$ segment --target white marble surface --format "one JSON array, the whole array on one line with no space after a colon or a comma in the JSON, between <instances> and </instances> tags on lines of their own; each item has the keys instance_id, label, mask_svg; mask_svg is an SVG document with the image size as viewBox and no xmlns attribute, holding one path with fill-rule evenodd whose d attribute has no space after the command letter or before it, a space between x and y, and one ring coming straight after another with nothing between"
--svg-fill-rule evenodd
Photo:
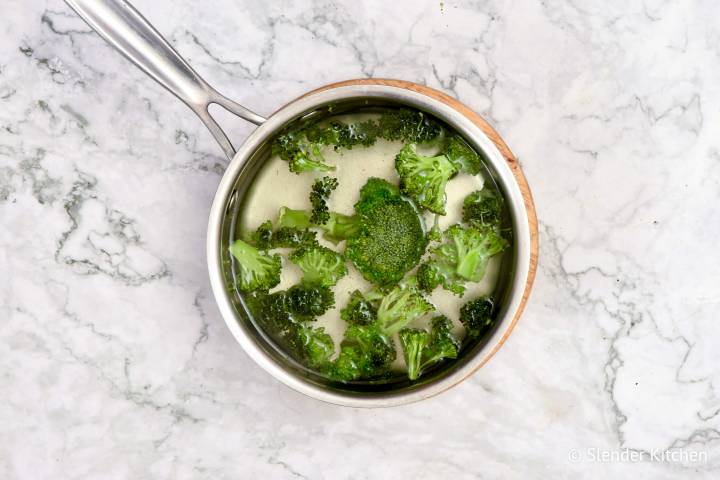
<instances>
[{"instance_id":1,"label":"white marble surface","mask_svg":"<svg viewBox=\"0 0 720 480\"><path fill-rule=\"evenodd\" d=\"M260 370L237 346L215 308L206 275L204 244L208 208L227 160L191 112L110 49L59 1L11 2L0 21L0 423L0 479L239 478L414 478L418 479L605 478L663 479L716 478L720 467L720 107L720 3L711 1L409 1L341 2L138 0L136 4L208 80L247 106L264 115L311 88L342 79L371 76L411 79L448 92L490 119L518 155L532 186L540 220L541 255L537 281L525 315L508 343L486 368L452 391L418 404L387 410L355 410L322 404L287 389ZM232 137L239 143L252 127L231 118ZM617 455L639 453L641 460L597 461L597 454ZM657 449L683 454L667 461L649 455Z\"/></svg>"}]
</instances>

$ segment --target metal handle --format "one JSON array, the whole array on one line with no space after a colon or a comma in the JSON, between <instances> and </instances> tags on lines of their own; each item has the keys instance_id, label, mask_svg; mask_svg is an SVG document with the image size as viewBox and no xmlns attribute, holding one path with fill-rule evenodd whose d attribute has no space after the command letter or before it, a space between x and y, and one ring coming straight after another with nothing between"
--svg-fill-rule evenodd
<instances>
[{"instance_id":1,"label":"metal handle","mask_svg":"<svg viewBox=\"0 0 720 480\"><path fill-rule=\"evenodd\" d=\"M141 14L126 0L64 0L68 5L98 34L146 73L190 107L201 119L221 146L231 160L236 151L227 136L209 112L207 107L213 102L244 119L258 125L262 124L265 119L219 93L200 77L190 66Z\"/></svg>"}]
</instances>

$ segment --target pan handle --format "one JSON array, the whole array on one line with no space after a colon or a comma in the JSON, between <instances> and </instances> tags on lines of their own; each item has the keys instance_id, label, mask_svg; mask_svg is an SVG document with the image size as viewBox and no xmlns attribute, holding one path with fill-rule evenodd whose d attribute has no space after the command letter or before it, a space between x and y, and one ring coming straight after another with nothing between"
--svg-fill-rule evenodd
<instances>
[{"instance_id":1,"label":"pan handle","mask_svg":"<svg viewBox=\"0 0 720 480\"><path fill-rule=\"evenodd\" d=\"M145 18L126 0L64 0L93 30L151 77L185 103L199 116L231 160L236 152L227 136L209 112L208 107L213 102L244 119L257 125L262 124L266 119L256 114L219 93L198 75L190 66Z\"/></svg>"}]
</instances>

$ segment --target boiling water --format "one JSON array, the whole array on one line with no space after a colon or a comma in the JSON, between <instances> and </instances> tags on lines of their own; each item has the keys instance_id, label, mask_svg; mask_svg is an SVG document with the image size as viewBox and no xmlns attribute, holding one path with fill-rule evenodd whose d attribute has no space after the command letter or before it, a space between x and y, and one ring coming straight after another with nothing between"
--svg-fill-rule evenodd
<instances>
[{"instance_id":1,"label":"boiling water","mask_svg":"<svg viewBox=\"0 0 720 480\"><path fill-rule=\"evenodd\" d=\"M275 156L267 161L256 177L245 198L239 221L241 230L248 232L253 231L266 220L276 221L281 207L310 210L309 193L314 180L324 174L303 173L299 175L289 171L288 163ZM331 194L329 206L332 211L350 215L354 213L353 207L359 197L359 191L369 177L379 177L398 185L399 179L394 167L395 156L402 147L402 143L379 140L374 146L364 147L358 146L351 150L334 151L331 147L323 153L328 163L336 166L337 170L328 174L338 179L340 186ZM435 289L430 297L437 310L417 321L412 326L427 327L429 319L439 314L445 315L454 323L454 332L460 340L464 335L464 329L459 321L459 310L468 300L493 293L498 279L502 254L490 260L484 279L478 283L467 282L465 295L461 298L441 288ZM352 265L348 263L348 274L334 287L336 306L317 319L316 326L322 326L332 336L337 346L342 339L346 324L339 316L339 311L346 305L350 295L356 289L366 292L373 288ZM443 229L461 221L463 199L470 193L483 187L484 180L482 175L459 174L447 183L447 215L440 217L439 226ZM289 249L277 249L284 256L281 283L271 291L284 290L298 283L302 277L301 269L286 259ZM343 244L337 246L324 240L319 233L318 240L329 247L342 250ZM401 368L403 364L401 350L398 343L398 357L396 367ZM435 216L429 213L426 217L426 224L432 227ZM353 118L343 117L346 122L360 120L357 116ZM429 150L418 150L425 154L434 154Z\"/></svg>"}]
</instances>

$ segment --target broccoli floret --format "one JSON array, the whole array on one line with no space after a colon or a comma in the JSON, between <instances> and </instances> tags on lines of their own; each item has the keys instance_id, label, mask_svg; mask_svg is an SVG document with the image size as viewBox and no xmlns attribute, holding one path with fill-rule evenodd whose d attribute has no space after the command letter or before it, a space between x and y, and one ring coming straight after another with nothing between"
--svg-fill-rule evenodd
<instances>
[{"instance_id":1,"label":"broccoli floret","mask_svg":"<svg viewBox=\"0 0 720 480\"><path fill-rule=\"evenodd\" d=\"M272 241L273 235L273 231L272 222L269 220L260 225L256 231L252 234L252 240L256 247L262 250L267 250L273 248Z\"/></svg>"},{"instance_id":2,"label":"broccoli floret","mask_svg":"<svg viewBox=\"0 0 720 480\"><path fill-rule=\"evenodd\" d=\"M503 200L495 191L488 189L485 189L473 192L464 199L463 206L463 221L468 223L472 222L476 222L480 224L499 227L502 218Z\"/></svg>"},{"instance_id":3,"label":"broccoli floret","mask_svg":"<svg viewBox=\"0 0 720 480\"><path fill-rule=\"evenodd\" d=\"M316 369L328 364L334 351L334 344L332 339L323 329L310 326L306 323L311 317L299 315L292 311L294 302L298 301L298 295L289 291L281 291L271 294L256 292L245 296L246 303L252 315L286 352L299 362Z\"/></svg>"},{"instance_id":4,"label":"broccoli floret","mask_svg":"<svg viewBox=\"0 0 720 480\"><path fill-rule=\"evenodd\" d=\"M306 229L312 226L309 213L303 210L296 210L285 207L281 207L279 214L277 225L280 228L288 227L286 228Z\"/></svg>"},{"instance_id":5,"label":"broccoli floret","mask_svg":"<svg viewBox=\"0 0 720 480\"><path fill-rule=\"evenodd\" d=\"M477 225L469 226L453 225L445 232L451 243L439 247L439 251L444 258L455 262L456 267L455 271L457 275L467 280L478 282L483 278L489 259L493 256L501 252L508 246L508 242L494 229Z\"/></svg>"},{"instance_id":6,"label":"broccoli floret","mask_svg":"<svg viewBox=\"0 0 720 480\"><path fill-rule=\"evenodd\" d=\"M421 329L405 328L398 333L403 349L409 380L415 380L429 367L446 358L457 358L459 344L451 333L451 325L448 319L442 315L433 319L430 332Z\"/></svg>"},{"instance_id":7,"label":"broccoli floret","mask_svg":"<svg viewBox=\"0 0 720 480\"><path fill-rule=\"evenodd\" d=\"M483 278L489 259L493 256L503 251L508 245L507 241L501 237L497 230L483 225L474 224L469 226L453 225L444 234L448 241L432 250L432 255L419 267L417 273L418 285L424 292L431 292L439 285L458 296L462 296L465 290L464 283L469 280L477 283Z\"/></svg>"},{"instance_id":8,"label":"broccoli floret","mask_svg":"<svg viewBox=\"0 0 720 480\"><path fill-rule=\"evenodd\" d=\"M398 189L384 180L370 179L365 187L361 190L360 199L355 208L360 221L357 234L348 239L346 253L348 257L367 280L380 285L394 284L401 279L405 273L417 264L424 252L426 245L423 223L413 205L402 197L390 193Z\"/></svg>"},{"instance_id":9,"label":"broccoli floret","mask_svg":"<svg viewBox=\"0 0 720 480\"><path fill-rule=\"evenodd\" d=\"M281 265L281 257L276 254L269 254L265 253L243 241L238 239L229 248L230 253L234 256L237 261L239 267L236 279L239 289L246 292L257 290L267 290L279 284L280 280Z\"/></svg>"},{"instance_id":10,"label":"broccoli floret","mask_svg":"<svg viewBox=\"0 0 720 480\"><path fill-rule=\"evenodd\" d=\"M423 362L422 369L442 359L447 358L453 359L457 357L458 351L460 346L458 341L452 334L452 325L450 321L447 317L441 315L434 318L431 323L430 342L423 358Z\"/></svg>"},{"instance_id":11,"label":"broccoli floret","mask_svg":"<svg viewBox=\"0 0 720 480\"><path fill-rule=\"evenodd\" d=\"M290 227L281 227L272 233L272 239L271 243L273 248L291 248L305 246L317 245L316 232L309 230Z\"/></svg>"},{"instance_id":12,"label":"broccoli floret","mask_svg":"<svg viewBox=\"0 0 720 480\"><path fill-rule=\"evenodd\" d=\"M286 332L283 339L286 351L294 358L300 362L311 368L316 369L322 368L324 365L328 365L334 352L334 343L331 337L325 331L323 327L313 327L301 324L294 327Z\"/></svg>"},{"instance_id":13,"label":"broccoli floret","mask_svg":"<svg viewBox=\"0 0 720 480\"><path fill-rule=\"evenodd\" d=\"M385 333L389 335L396 333L413 321L434 310L435 308L422 294L417 288L415 279L411 278L403 283L398 285L384 295L378 306L377 313L377 322L380 329Z\"/></svg>"},{"instance_id":14,"label":"broccoli floret","mask_svg":"<svg viewBox=\"0 0 720 480\"><path fill-rule=\"evenodd\" d=\"M482 169L482 163L478 154L458 135L451 135L448 139L445 147L442 152L455 166L458 171L474 175L478 174Z\"/></svg>"},{"instance_id":15,"label":"broccoli floret","mask_svg":"<svg viewBox=\"0 0 720 480\"><path fill-rule=\"evenodd\" d=\"M300 246L317 244L316 233L307 229L291 227L281 227L274 231L270 219L259 226L257 230L252 235L252 241L256 247L262 250L266 250L276 248L291 248Z\"/></svg>"},{"instance_id":16,"label":"broccoli floret","mask_svg":"<svg viewBox=\"0 0 720 480\"><path fill-rule=\"evenodd\" d=\"M401 194L400 189L396 186L383 179L374 177L370 177L360 191L358 202L353 206L358 215L370 215L377 205L401 198Z\"/></svg>"},{"instance_id":17,"label":"broccoli floret","mask_svg":"<svg viewBox=\"0 0 720 480\"><path fill-rule=\"evenodd\" d=\"M330 195L338 186L338 180L335 178L327 176L315 180L312 187L310 195L310 200L312 207L312 211L310 219L311 223L321 225L327 222L330 216L327 202Z\"/></svg>"},{"instance_id":18,"label":"broccoli floret","mask_svg":"<svg viewBox=\"0 0 720 480\"><path fill-rule=\"evenodd\" d=\"M377 317L377 311L371 302L367 300L359 290L355 290L351 295L347 305L339 312L342 319L351 324L367 325L375 321Z\"/></svg>"},{"instance_id":19,"label":"broccoli floret","mask_svg":"<svg viewBox=\"0 0 720 480\"><path fill-rule=\"evenodd\" d=\"M359 227L359 220L357 216L351 216L333 212L329 212L329 219L322 225L320 227L324 232L324 238L335 243L345 240L357 234Z\"/></svg>"},{"instance_id":20,"label":"broccoli floret","mask_svg":"<svg viewBox=\"0 0 720 480\"><path fill-rule=\"evenodd\" d=\"M479 338L489 331L493 324L494 320L493 316L494 302L492 298L487 296L478 298L467 303L460 309L460 321L465 326L468 337L473 338Z\"/></svg>"},{"instance_id":21,"label":"broccoli floret","mask_svg":"<svg viewBox=\"0 0 720 480\"><path fill-rule=\"evenodd\" d=\"M412 198L419 206L437 214L445 215L446 196L445 189L448 180L458 171L454 164L444 155L429 157L418 154L414 144L406 144L396 157L396 169L401 179L401 190Z\"/></svg>"},{"instance_id":22,"label":"broccoli floret","mask_svg":"<svg viewBox=\"0 0 720 480\"><path fill-rule=\"evenodd\" d=\"M274 141L272 145L272 153L279 156L283 160L288 161L290 171L298 174L306 171L326 172L334 170L336 167L326 164L322 152L322 147L328 144L326 138L322 138L311 141L307 135L307 128L298 128L300 129L291 130L278 136Z\"/></svg>"},{"instance_id":23,"label":"broccoli floret","mask_svg":"<svg viewBox=\"0 0 720 480\"><path fill-rule=\"evenodd\" d=\"M357 379L371 379L387 374L393 361L396 357L396 350L390 337L382 332L375 323L370 325L351 325L346 330L344 339L341 344L339 356L328 370L329 377L342 381L349 381Z\"/></svg>"},{"instance_id":24,"label":"broccoli floret","mask_svg":"<svg viewBox=\"0 0 720 480\"><path fill-rule=\"evenodd\" d=\"M347 269L343 257L331 249L318 245L312 245L297 249L289 257L292 262L298 265L303 272L303 283L310 285L319 285L327 287L334 286L338 280L347 274Z\"/></svg>"},{"instance_id":25,"label":"broccoli floret","mask_svg":"<svg viewBox=\"0 0 720 480\"><path fill-rule=\"evenodd\" d=\"M294 286L287 290L286 294L286 308L296 315L307 319L319 316L323 314L335 304L333 291L328 287L317 285L301 285Z\"/></svg>"},{"instance_id":26,"label":"broccoli floret","mask_svg":"<svg viewBox=\"0 0 720 480\"><path fill-rule=\"evenodd\" d=\"M287 161L292 172L299 173L308 171L325 172L333 170L337 167L327 164L321 151L324 147L332 145L334 149L352 149L355 145L369 146L375 143L378 138L394 141L400 140L406 143L425 143L441 139L444 131L440 124L431 117L417 110L405 109L384 111L377 120L371 119L356 123L348 124L334 120L324 125L317 122L291 128L275 138L272 144L272 153Z\"/></svg>"},{"instance_id":27,"label":"broccoli floret","mask_svg":"<svg viewBox=\"0 0 720 480\"><path fill-rule=\"evenodd\" d=\"M359 229L359 220L356 215L351 216L333 212L328 212L329 218L324 225L313 225L310 220L311 214L303 210L298 210L282 207L279 213L278 223L280 229L285 228L306 229L310 227L317 227L324 231L324 237L333 243L337 243L348 238L355 235Z\"/></svg>"},{"instance_id":28,"label":"broccoli floret","mask_svg":"<svg viewBox=\"0 0 720 480\"><path fill-rule=\"evenodd\" d=\"M419 288L428 293L432 292L436 287L440 286L456 295L461 296L464 294L465 288L463 279L457 277L454 266L446 261L442 258L437 256L420 265L416 274Z\"/></svg>"},{"instance_id":29,"label":"broccoli floret","mask_svg":"<svg viewBox=\"0 0 720 480\"><path fill-rule=\"evenodd\" d=\"M398 140L408 143L425 143L438 138L442 132L442 128L439 123L429 116L420 111L408 109L398 109L384 112L378 120L378 135L387 140L394 141Z\"/></svg>"},{"instance_id":30,"label":"broccoli floret","mask_svg":"<svg viewBox=\"0 0 720 480\"><path fill-rule=\"evenodd\" d=\"M399 336L402 347L407 370L408 377L411 381L417 379L421 373L421 367L423 353L430 341L430 334L424 330L412 328L406 328L399 331Z\"/></svg>"}]
</instances>

